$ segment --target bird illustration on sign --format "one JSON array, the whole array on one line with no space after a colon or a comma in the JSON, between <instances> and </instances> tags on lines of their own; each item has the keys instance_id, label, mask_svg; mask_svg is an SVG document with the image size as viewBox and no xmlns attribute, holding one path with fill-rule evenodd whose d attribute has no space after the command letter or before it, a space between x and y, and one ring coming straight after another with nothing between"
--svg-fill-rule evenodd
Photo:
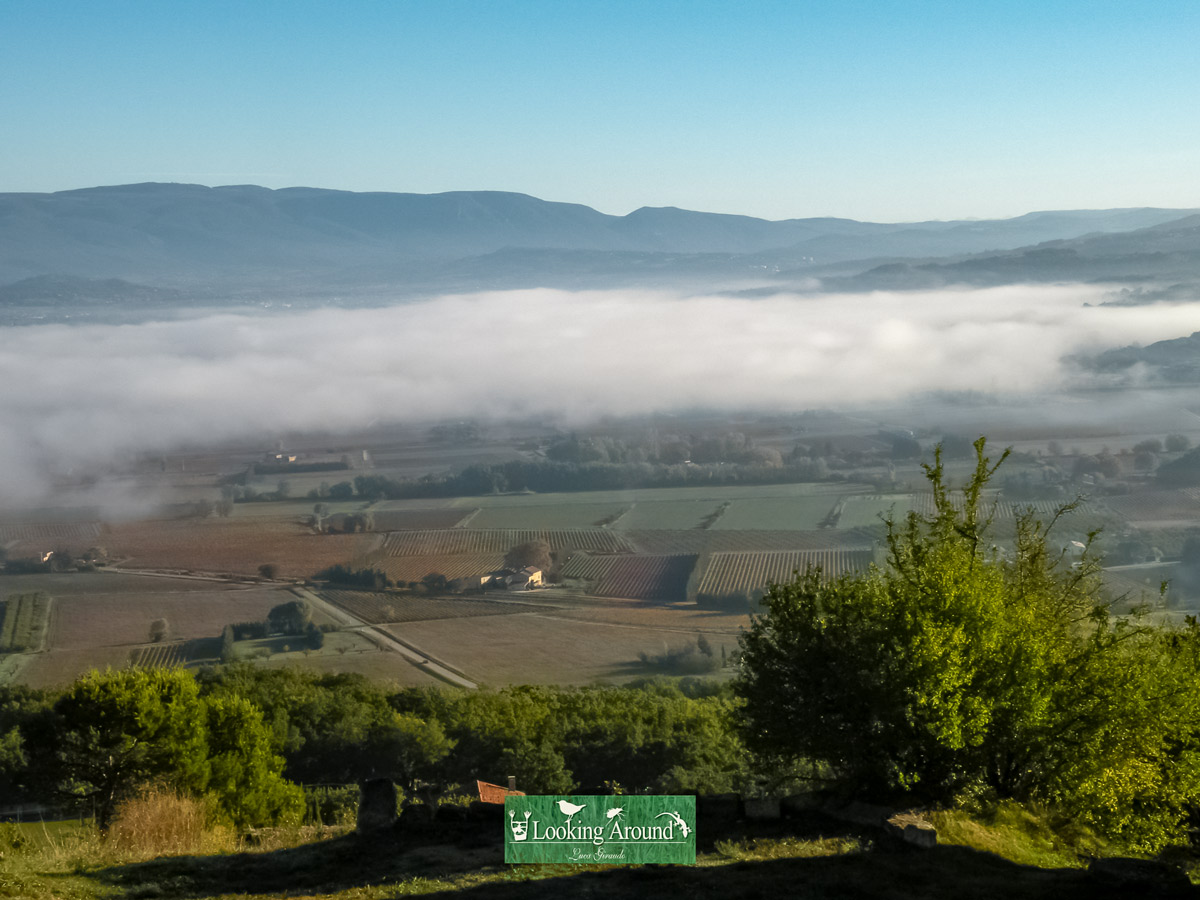
<instances>
[{"instance_id":1,"label":"bird illustration on sign","mask_svg":"<svg viewBox=\"0 0 1200 900\"><path fill-rule=\"evenodd\" d=\"M557 804L560 810L568 819L568 826L570 825L573 816L585 808L586 804L582 805L577 805L565 800L558 800Z\"/></svg>"}]
</instances>

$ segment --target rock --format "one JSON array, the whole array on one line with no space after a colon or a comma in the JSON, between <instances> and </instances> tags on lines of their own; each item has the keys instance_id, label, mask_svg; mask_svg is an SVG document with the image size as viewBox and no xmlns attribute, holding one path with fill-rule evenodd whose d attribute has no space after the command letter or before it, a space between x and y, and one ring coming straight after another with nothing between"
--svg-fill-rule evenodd
<instances>
[{"instance_id":1,"label":"rock","mask_svg":"<svg viewBox=\"0 0 1200 900\"><path fill-rule=\"evenodd\" d=\"M390 828L394 826L397 818L396 814L397 796L395 787L391 779L370 779L361 783L357 817L357 831L361 834Z\"/></svg>"},{"instance_id":2,"label":"rock","mask_svg":"<svg viewBox=\"0 0 1200 900\"><path fill-rule=\"evenodd\" d=\"M1186 874L1179 868L1159 861L1119 857L1096 858L1089 864L1088 875L1112 887L1143 891L1148 896L1195 896L1194 890Z\"/></svg>"},{"instance_id":3,"label":"rock","mask_svg":"<svg viewBox=\"0 0 1200 900\"><path fill-rule=\"evenodd\" d=\"M779 820L781 813L781 807L779 798L757 798L744 800L744 814L746 819L754 821Z\"/></svg>"},{"instance_id":4,"label":"rock","mask_svg":"<svg viewBox=\"0 0 1200 900\"><path fill-rule=\"evenodd\" d=\"M912 845L925 848L931 848L937 846L937 835L936 828L930 823L911 813L899 813L886 819L884 823L885 831L896 838Z\"/></svg>"}]
</instances>

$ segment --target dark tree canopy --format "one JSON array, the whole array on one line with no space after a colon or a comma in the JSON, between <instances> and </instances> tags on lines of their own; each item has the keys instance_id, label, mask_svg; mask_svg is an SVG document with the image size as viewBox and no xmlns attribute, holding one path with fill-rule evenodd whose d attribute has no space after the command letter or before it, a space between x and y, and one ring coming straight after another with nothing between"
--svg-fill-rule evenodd
<instances>
[{"instance_id":1,"label":"dark tree canopy","mask_svg":"<svg viewBox=\"0 0 1200 900\"><path fill-rule=\"evenodd\" d=\"M504 563L506 568L520 569L530 565L545 571L550 569L552 565L551 547L546 541L536 540L524 543L509 550L505 557Z\"/></svg>"},{"instance_id":2,"label":"dark tree canopy","mask_svg":"<svg viewBox=\"0 0 1200 900\"><path fill-rule=\"evenodd\" d=\"M303 600L295 600L273 607L268 614L267 621L268 632L295 635L304 634L312 618L312 612L308 603Z\"/></svg>"}]
</instances>

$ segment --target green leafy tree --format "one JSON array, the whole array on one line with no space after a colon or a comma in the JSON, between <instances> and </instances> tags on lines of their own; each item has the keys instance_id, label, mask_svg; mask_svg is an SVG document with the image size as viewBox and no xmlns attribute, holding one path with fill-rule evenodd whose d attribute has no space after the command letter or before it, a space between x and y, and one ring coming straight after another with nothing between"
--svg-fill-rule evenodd
<instances>
[{"instance_id":1,"label":"green leafy tree","mask_svg":"<svg viewBox=\"0 0 1200 900\"><path fill-rule=\"evenodd\" d=\"M205 703L209 773L207 792L215 801L221 816L239 828L298 821L304 810L303 791L282 776L284 759L277 754L273 735L264 723L261 712L247 699L230 695L207 698Z\"/></svg>"},{"instance_id":2,"label":"green leafy tree","mask_svg":"<svg viewBox=\"0 0 1200 900\"><path fill-rule=\"evenodd\" d=\"M742 667L736 689L744 701L744 736L752 749L769 758L813 761L834 780L867 795L949 802L967 792L1060 804L1079 818L1140 849L1153 849L1182 835L1186 810L1200 800L1197 627L1169 630L1150 627L1136 618L1115 618L1101 599L1097 564L1089 550L1073 564L1048 549L1046 527L1030 512L1018 518L1010 551L1001 552L990 536L983 491L994 472L982 439L976 442L977 465L960 498L950 498L939 453L926 470L933 492L935 513L888 523L886 566L832 580L812 569L792 583L772 586L742 643Z\"/></svg>"},{"instance_id":3,"label":"green leafy tree","mask_svg":"<svg viewBox=\"0 0 1200 900\"><path fill-rule=\"evenodd\" d=\"M303 635L311 621L312 613L311 608L305 600L294 600L273 607L268 614L266 625L269 632L293 635Z\"/></svg>"},{"instance_id":4,"label":"green leafy tree","mask_svg":"<svg viewBox=\"0 0 1200 900\"><path fill-rule=\"evenodd\" d=\"M194 678L184 670L132 669L101 673L93 671L75 682L55 704L54 711L61 725L58 736L59 789L66 795L95 809L99 825L106 829L117 804L142 783L160 779L187 793L199 794L209 779L204 708Z\"/></svg>"}]
</instances>

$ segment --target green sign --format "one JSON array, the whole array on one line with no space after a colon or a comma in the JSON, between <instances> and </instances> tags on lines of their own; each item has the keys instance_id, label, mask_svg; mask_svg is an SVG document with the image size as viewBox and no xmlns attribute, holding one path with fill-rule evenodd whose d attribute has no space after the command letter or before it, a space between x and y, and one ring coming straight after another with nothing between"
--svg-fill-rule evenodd
<instances>
[{"instance_id":1,"label":"green sign","mask_svg":"<svg viewBox=\"0 0 1200 900\"><path fill-rule=\"evenodd\" d=\"M505 863L656 863L695 864L695 796L511 796L505 797Z\"/></svg>"}]
</instances>

